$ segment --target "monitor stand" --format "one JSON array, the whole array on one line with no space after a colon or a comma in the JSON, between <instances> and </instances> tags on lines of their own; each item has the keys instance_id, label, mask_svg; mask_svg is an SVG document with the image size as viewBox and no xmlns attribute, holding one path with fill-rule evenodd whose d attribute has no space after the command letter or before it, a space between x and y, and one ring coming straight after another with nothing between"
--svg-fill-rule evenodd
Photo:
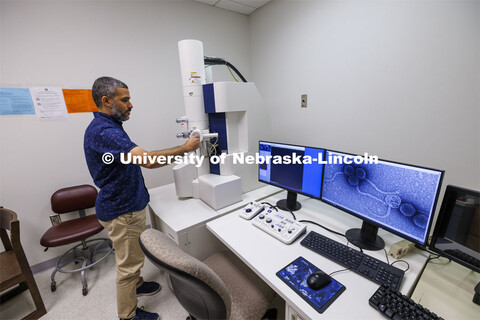
<instances>
[{"instance_id":1,"label":"monitor stand","mask_svg":"<svg viewBox=\"0 0 480 320\"><path fill-rule=\"evenodd\" d=\"M287 199L284 199L277 201L277 207L282 210L287 211L296 211L300 209L301 208L301 204L300 203L296 201L297 197L297 193L292 191L288 191L287 195Z\"/></svg>"},{"instance_id":2,"label":"monitor stand","mask_svg":"<svg viewBox=\"0 0 480 320\"><path fill-rule=\"evenodd\" d=\"M382 250L385 245L384 241L381 237L377 235L378 227L365 221L362 224L361 229L356 228L347 230L345 235L348 241L353 244L360 248L367 250L375 251Z\"/></svg>"}]
</instances>

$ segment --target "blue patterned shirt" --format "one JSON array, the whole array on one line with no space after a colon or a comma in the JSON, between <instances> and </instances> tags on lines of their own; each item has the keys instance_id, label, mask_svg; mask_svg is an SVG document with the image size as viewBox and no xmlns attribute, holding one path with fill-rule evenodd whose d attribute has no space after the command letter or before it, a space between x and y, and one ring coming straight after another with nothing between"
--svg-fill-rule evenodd
<instances>
[{"instance_id":1,"label":"blue patterned shirt","mask_svg":"<svg viewBox=\"0 0 480 320\"><path fill-rule=\"evenodd\" d=\"M123 128L121 121L107 114L100 112L94 112L94 118L86 129L84 139L84 149L87 165L95 184L100 190L96 202L96 213L99 220L106 221L110 221L123 214L141 210L145 208L149 201L149 195L145 185L140 166L133 164L123 164L120 160L120 153L126 154L137 145L132 142ZM105 164L102 160L102 156L107 152L112 154L114 161L110 164Z\"/></svg>"}]
</instances>

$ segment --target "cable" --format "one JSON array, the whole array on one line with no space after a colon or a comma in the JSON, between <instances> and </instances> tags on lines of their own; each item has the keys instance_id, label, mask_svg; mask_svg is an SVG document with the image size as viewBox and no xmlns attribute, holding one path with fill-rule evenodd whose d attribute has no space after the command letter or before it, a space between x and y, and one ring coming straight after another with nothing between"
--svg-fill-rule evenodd
<instances>
[{"instance_id":1,"label":"cable","mask_svg":"<svg viewBox=\"0 0 480 320\"><path fill-rule=\"evenodd\" d=\"M296 219L296 217L292 210L291 210L286 207L281 206L277 205L276 207L280 209L285 211L289 211L292 215L294 219L295 221Z\"/></svg>"},{"instance_id":2,"label":"cable","mask_svg":"<svg viewBox=\"0 0 480 320\"><path fill-rule=\"evenodd\" d=\"M333 274L345 271L350 271L351 268L345 268L347 269L343 269L335 271L329 274L329 276L332 276Z\"/></svg>"},{"instance_id":3,"label":"cable","mask_svg":"<svg viewBox=\"0 0 480 320\"><path fill-rule=\"evenodd\" d=\"M425 247L416 247L419 248L421 250L425 251L433 255L439 256L438 254L430 250Z\"/></svg>"},{"instance_id":4,"label":"cable","mask_svg":"<svg viewBox=\"0 0 480 320\"><path fill-rule=\"evenodd\" d=\"M215 156L217 154L218 140L218 136L217 136L215 142L213 143L209 142L211 145L208 149L207 151L208 153L209 158L214 153Z\"/></svg>"},{"instance_id":5,"label":"cable","mask_svg":"<svg viewBox=\"0 0 480 320\"><path fill-rule=\"evenodd\" d=\"M395 263L399 262L403 262L407 265L407 269L406 270L402 270L405 272L409 270L410 266L408 262L404 260L397 260L393 262L389 265L393 266Z\"/></svg>"},{"instance_id":6,"label":"cable","mask_svg":"<svg viewBox=\"0 0 480 320\"><path fill-rule=\"evenodd\" d=\"M274 206L268 202L261 202L261 204L265 204L269 205L271 209L275 209L278 213L278 208L277 210L276 206Z\"/></svg>"},{"instance_id":7,"label":"cable","mask_svg":"<svg viewBox=\"0 0 480 320\"><path fill-rule=\"evenodd\" d=\"M234 70L242 80L243 82L247 82L247 81L239 71L230 63L226 61L226 65Z\"/></svg>"},{"instance_id":8,"label":"cable","mask_svg":"<svg viewBox=\"0 0 480 320\"><path fill-rule=\"evenodd\" d=\"M228 65L227 64L227 68L235 81L238 82L238 80L236 79Z\"/></svg>"},{"instance_id":9,"label":"cable","mask_svg":"<svg viewBox=\"0 0 480 320\"><path fill-rule=\"evenodd\" d=\"M385 248L382 249L384 250L387 262L387 264L390 264L388 256L388 254ZM404 261L402 260L396 260L399 261Z\"/></svg>"},{"instance_id":10,"label":"cable","mask_svg":"<svg viewBox=\"0 0 480 320\"><path fill-rule=\"evenodd\" d=\"M427 263L431 261L432 260L437 259L443 257L447 259L448 259L448 261L447 263L451 262L451 259L447 257L441 256L441 255L434 252L430 250L425 247L421 247L418 249L420 249L427 252L432 255L434 255L434 257L429 257L426 262Z\"/></svg>"},{"instance_id":11,"label":"cable","mask_svg":"<svg viewBox=\"0 0 480 320\"><path fill-rule=\"evenodd\" d=\"M438 259L440 258L444 258L448 259L448 262L446 263L450 263L451 261L451 259L447 257L439 256L441 255L437 255L434 257L429 257L426 262L427 263L428 263L432 260Z\"/></svg>"},{"instance_id":12,"label":"cable","mask_svg":"<svg viewBox=\"0 0 480 320\"><path fill-rule=\"evenodd\" d=\"M226 60L220 58L210 57L205 56L204 59L205 66L218 65L225 65L229 68L230 68L240 77L243 82L247 82L247 81L243 76L238 70L238 69Z\"/></svg>"},{"instance_id":13,"label":"cable","mask_svg":"<svg viewBox=\"0 0 480 320\"><path fill-rule=\"evenodd\" d=\"M297 222L310 223L311 223L320 227L328 231L338 235L342 236L346 238L347 237L343 234L339 232L337 232L324 226L317 223L313 221L307 220L300 220Z\"/></svg>"}]
</instances>

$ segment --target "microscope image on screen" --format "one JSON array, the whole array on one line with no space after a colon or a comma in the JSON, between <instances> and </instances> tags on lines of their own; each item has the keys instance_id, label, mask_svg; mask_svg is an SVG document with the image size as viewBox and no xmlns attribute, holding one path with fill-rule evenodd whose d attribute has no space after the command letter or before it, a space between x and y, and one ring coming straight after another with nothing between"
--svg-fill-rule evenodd
<instances>
[{"instance_id":1,"label":"microscope image on screen","mask_svg":"<svg viewBox=\"0 0 480 320\"><path fill-rule=\"evenodd\" d=\"M426 239L428 228L432 217L441 174L437 171L406 165L384 161L376 163L360 164L348 163L344 162L336 164L329 164L325 165L322 199L372 221L422 242ZM342 156L344 160L348 155L339 153L329 152L329 155Z\"/></svg>"},{"instance_id":2,"label":"microscope image on screen","mask_svg":"<svg viewBox=\"0 0 480 320\"><path fill-rule=\"evenodd\" d=\"M265 159L272 158L268 162L259 164L258 176L259 181L277 186L288 191L286 199L279 200L277 203L279 209L295 211L301 209L301 204L296 200L298 193L315 198L320 199L322 180L324 149L314 148L303 146L276 143L271 142L259 141L259 155ZM300 161L300 164L292 159L303 159L307 156L311 161ZM287 160L289 161L275 161L275 158Z\"/></svg>"}]
</instances>

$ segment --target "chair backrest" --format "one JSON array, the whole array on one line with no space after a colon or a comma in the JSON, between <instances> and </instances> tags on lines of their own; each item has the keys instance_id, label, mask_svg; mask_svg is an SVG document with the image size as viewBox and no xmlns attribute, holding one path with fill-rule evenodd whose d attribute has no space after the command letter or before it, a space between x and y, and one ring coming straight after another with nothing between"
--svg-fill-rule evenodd
<instances>
[{"instance_id":1,"label":"chair backrest","mask_svg":"<svg viewBox=\"0 0 480 320\"><path fill-rule=\"evenodd\" d=\"M16 213L14 211L10 210L0 207L0 237L4 246L7 251L13 249L12 244L6 230L10 231L13 238L12 241L20 243L19 224ZM18 241L15 240L18 239Z\"/></svg>"},{"instance_id":2,"label":"chair backrest","mask_svg":"<svg viewBox=\"0 0 480 320\"><path fill-rule=\"evenodd\" d=\"M86 209L94 207L98 192L93 186L89 185L80 185L78 186L64 188L57 190L51 197L51 203L52 211L58 214L68 213L74 211L82 211Z\"/></svg>"},{"instance_id":3,"label":"chair backrest","mask_svg":"<svg viewBox=\"0 0 480 320\"><path fill-rule=\"evenodd\" d=\"M0 283L0 291L4 292L5 290L13 288L2 295L2 302L6 301L24 291L28 289L30 292L36 308L35 310L22 319L38 319L46 313L46 309L34 278L23 248L20 241L20 224L17 215L14 211L0 207L0 233L1 239L6 251L2 253L1 265L2 275ZM7 230L11 231L9 237Z\"/></svg>"},{"instance_id":4,"label":"chair backrest","mask_svg":"<svg viewBox=\"0 0 480 320\"><path fill-rule=\"evenodd\" d=\"M2 207L0 209L0 219L1 223L0 236L3 244L6 251L12 250L15 254L17 260L22 272L27 273L27 272L31 273L30 267L29 265L22 246L20 240L20 229L19 222L17 218L17 214L13 211ZM5 230L10 230L10 237L6 231Z\"/></svg>"},{"instance_id":5,"label":"chair backrest","mask_svg":"<svg viewBox=\"0 0 480 320\"><path fill-rule=\"evenodd\" d=\"M189 255L183 251L165 234L157 230L151 229L147 229L140 236L140 246L149 260L159 268L163 270L169 274L172 286L175 294L181 305L192 315L197 318L206 319L228 319L231 311L231 296L226 286L216 273L202 262Z\"/></svg>"}]
</instances>

